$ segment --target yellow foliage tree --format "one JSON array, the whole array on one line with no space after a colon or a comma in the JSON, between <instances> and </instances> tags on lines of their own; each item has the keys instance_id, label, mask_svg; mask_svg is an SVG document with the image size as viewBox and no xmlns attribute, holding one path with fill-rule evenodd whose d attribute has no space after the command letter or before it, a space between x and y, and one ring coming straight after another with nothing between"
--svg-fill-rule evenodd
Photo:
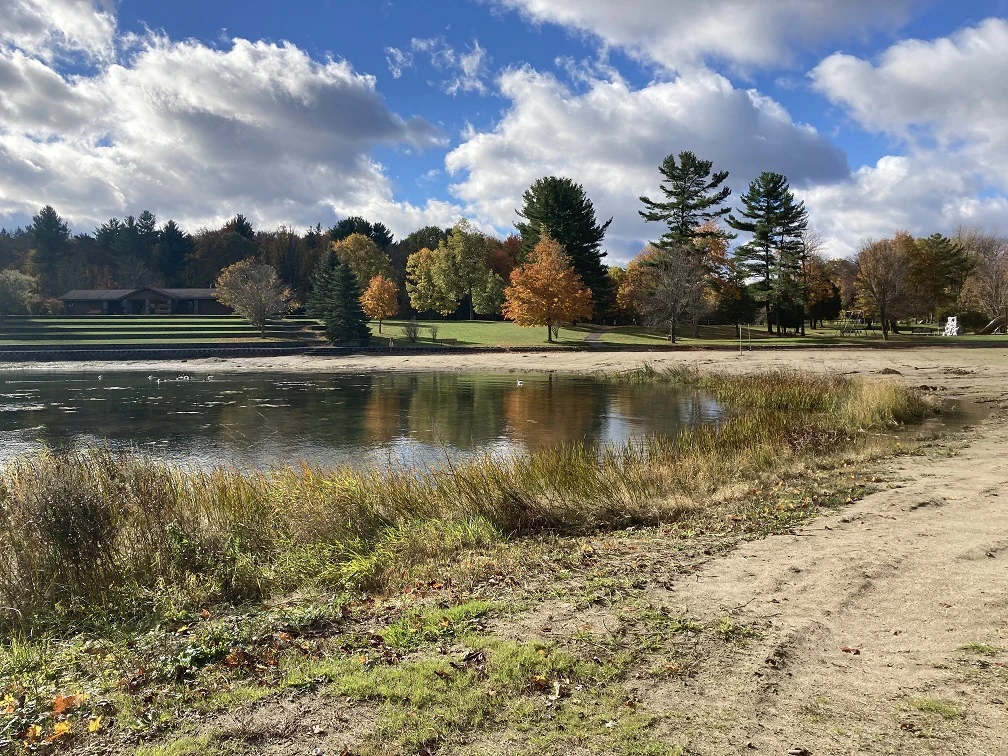
<instances>
[{"instance_id":1,"label":"yellow foliage tree","mask_svg":"<svg viewBox=\"0 0 1008 756\"><path fill-rule=\"evenodd\" d=\"M552 343L552 330L554 325L563 322L589 318L592 314L592 294L575 271L563 246L544 233L533 249L526 263L511 272L511 285L504 290L505 299L502 314L520 326L531 327L546 325L548 331L548 341Z\"/></svg>"},{"instance_id":2,"label":"yellow foliage tree","mask_svg":"<svg viewBox=\"0 0 1008 756\"><path fill-rule=\"evenodd\" d=\"M365 313L370 318L378 321L380 335L383 319L395 316L398 312L398 289L396 283L382 275L376 275L371 279L367 288L361 296L361 304Z\"/></svg>"}]
</instances>

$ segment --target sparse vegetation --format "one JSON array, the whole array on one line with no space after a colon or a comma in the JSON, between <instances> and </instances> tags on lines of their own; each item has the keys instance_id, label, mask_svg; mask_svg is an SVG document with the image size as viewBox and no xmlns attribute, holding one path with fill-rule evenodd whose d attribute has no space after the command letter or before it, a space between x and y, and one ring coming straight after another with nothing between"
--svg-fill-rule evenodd
<instances>
[{"instance_id":1,"label":"sparse vegetation","mask_svg":"<svg viewBox=\"0 0 1008 756\"><path fill-rule=\"evenodd\" d=\"M9 711L0 721L11 749L101 739L106 731L144 742L148 754L231 753L267 736L240 716L283 696L319 696L319 708L345 710L355 753L482 752L485 738L505 739L514 753L564 753L588 747L616 754L681 754L676 739L653 731L657 718L638 704L632 675L661 679L693 674L710 648L734 648L758 637L759 629L727 617L703 621L645 601L641 583L621 570L592 572L599 538L631 525L651 528L712 554L712 540L751 538L786 529L827 507L861 495L846 473L850 460L893 450L895 442L859 430L919 418L929 409L913 392L831 375L819 380L799 373L704 377L645 369L612 380L689 382L718 396L732 411L724 423L610 448L570 444L512 459L489 456L428 471L289 468L258 474L223 469L201 472L103 452L24 458L8 466L2 476L0 590L11 641L0 649L0 691ZM522 613L515 594L491 588L521 580L525 598L549 591L581 608L608 607L597 634L588 627L549 637L502 637L494 630L505 618ZM835 491L825 484L833 466L845 471ZM184 713L202 712L199 729L186 729Z\"/></svg>"}]
</instances>

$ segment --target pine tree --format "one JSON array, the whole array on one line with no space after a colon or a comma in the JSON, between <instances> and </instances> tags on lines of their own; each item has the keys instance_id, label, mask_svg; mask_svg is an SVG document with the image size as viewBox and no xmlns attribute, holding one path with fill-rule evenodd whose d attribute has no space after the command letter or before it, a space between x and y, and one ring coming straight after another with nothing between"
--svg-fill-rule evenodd
<instances>
[{"instance_id":1,"label":"pine tree","mask_svg":"<svg viewBox=\"0 0 1008 756\"><path fill-rule=\"evenodd\" d=\"M763 172L741 197L740 218L730 214L726 222L734 229L751 235L751 240L737 249L735 254L741 268L751 277L761 279L752 287L756 298L765 305L768 332L773 332L773 312L776 304L779 330L780 306L788 302L802 302L801 273L804 256L802 234L807 227L808 219L804 203L796 203L785 176L772 172Z\"/></svg>"},{"instance_id":2,"label":"pine tree","mask_svg":"<svg viewBox=\"0 0 1008 756\"><path fill-rule=\"evenodd\" d=\"M666 201L654 201L643 195L639 198L646 208L638 213L647 221L665 223L668 229L654 246L669 249L691 246L694 241L714 235L730 238L714 226L704 226L708 221L712 221L730 212L730 208L720 207L732 193L730 188L721 186L730 174L726 171L712 172L713 161L701 160L692 151L679 152L677 164L675 155L668 155L658 169L663 178L660 187Z\"/></svg>"},{"instance_id":3,"label":"pine tree","mask_svg":"<svg viewBox=\"0 0 1008 756\"><path fill-rule=\"evenodd\" d=\"M515 212L524 220L514 224L521 235L522 251L520 262L524 262L539 242L544 228L550 237L564 247L575 271L592 293L596 320L602 317L615 293L610 290L608 273L602 260L607 254L600 248L612 218L600 225L597 221L594 206L581 185L565 177L548 176L538 179L523 193L523 209Z\"/></svg>"},{"instance_id":4,"label":"pine tree","mask_svg":"<svg viewBox=\"0 0 1008 756\"><path fill-rule=\"evenodd\" d=\"M356 277L349 265L340 261L334 252L329 251L321 257L312 278L312 288L307 307L309 315L322 321L326 338L333 343L367 342L370 338L367 319L360 301L361 293Z\"/></svg>"}]
</instances>

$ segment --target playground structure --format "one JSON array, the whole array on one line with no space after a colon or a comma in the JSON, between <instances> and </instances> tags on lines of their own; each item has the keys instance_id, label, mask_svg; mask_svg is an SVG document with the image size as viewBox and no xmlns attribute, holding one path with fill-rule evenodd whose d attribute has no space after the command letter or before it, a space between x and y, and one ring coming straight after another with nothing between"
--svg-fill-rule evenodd
<instances>
[{"instance_id":1,"label":"playground structure","mask_svg":"<svg viewBox=\"0 0 1008 756\"><path fill-rule=\"evenodd\" d=\"M991 321L987 326L976 332L981 335L988 335L996 333L1000 330L1005 333L1006 329L1006 316L999 316Z\"/></svg>"}]
</instances>

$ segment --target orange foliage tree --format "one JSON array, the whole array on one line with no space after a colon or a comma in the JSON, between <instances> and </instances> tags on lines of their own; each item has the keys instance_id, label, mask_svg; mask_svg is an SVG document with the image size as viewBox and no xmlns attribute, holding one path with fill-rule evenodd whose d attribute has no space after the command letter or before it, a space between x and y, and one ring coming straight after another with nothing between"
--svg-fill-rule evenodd
<instances>
[{"instance_id":1,"label":"orange foliage tree","mask_svg":"<svg viewBox=\"0 0 1008 756\"><path fill-rule=\"evenodd\" d=\"M548 332L548 341L552 342L553 326L561 322L590 318L592 314L592 295L574 269L564 247L544 232L525 264L514 269L511 274L511 285L504 290L505 299L502 314L520 326L531 327L546 325Z\"/></svg>"},{"instance_id":2,"label":"orange foliage tree","mask_svg":"<svg viewBox=\"0 0 1008 756\"><path fill-rule=\"evenodd\" d=\"M361 296L361 305L368 317L378 321L380 335L383 319L395 316L398 312L398 292L397 285L391 280L382 275L377 275L372 278L366 290Z\"/></svg>"}]
</instances>

